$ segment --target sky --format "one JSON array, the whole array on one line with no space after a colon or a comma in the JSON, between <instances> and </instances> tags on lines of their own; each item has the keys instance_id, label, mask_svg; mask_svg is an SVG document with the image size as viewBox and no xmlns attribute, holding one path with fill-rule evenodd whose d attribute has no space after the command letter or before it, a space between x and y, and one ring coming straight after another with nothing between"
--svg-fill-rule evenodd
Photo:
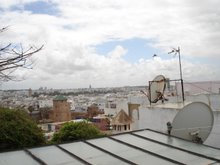
<instances>
[{"instance_id":1,"label":"sky","mask_svg":"<svg viewBox=\"0 0 220 165\"><path fill-rule=\"evenodd\" d=\"M37 89L41 87L54 88L52 89L88 88L90 85L95 88L148 85L148 82L158 75L162 75L171 79L180 79L179 70L178 55L168 54L173 48L180 48L180 54L182 66L183 78L185 82L202 81L213 81L220 80L220 0L153 0L79 0L1 0L0 11L0 21L2 27L9 26L8 30L0 34L0 46L9 43L22 43L23 47L34 46L39 47L44 44L43 49L31 58L34 62L33 69L18 69L13 73L20 81L11 81L1 83L0 89ZM158 56L153 57L154 53Z\"/></svg>"}]
</instances>

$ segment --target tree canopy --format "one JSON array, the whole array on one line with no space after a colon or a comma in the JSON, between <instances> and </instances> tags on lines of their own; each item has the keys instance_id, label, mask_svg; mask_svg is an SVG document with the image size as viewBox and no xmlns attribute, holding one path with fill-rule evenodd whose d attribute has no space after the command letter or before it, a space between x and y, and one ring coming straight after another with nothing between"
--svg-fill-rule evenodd
<instances>
[{"instance_id":1,"label":"tree canopy","mask_svg":"<svg viewBox=\"0 0 220 165\"><path fill-rule=\"evenodd\" d=\"M104 134L97 128L93 125L85 121L81 122L71 122L65 123L59 131L58 133L55 133L52 139L52 142L60 143L63 142L67 142L77 140L82 140L99 137L104 136Z\"/></svg>"},{"instance_id":2,"label":"tree canopy","mask_svg":"<svg viewBox=\"0 0 220 165\"><path fill-rule=\"evenodd\" d=\"M26 147L38 146L39 145L45 144L45 139L42 132L37 126L37 125L24 110L14 110L2 108L0 108L0 150L15 149Z\"/></svg>"}]
</instances>

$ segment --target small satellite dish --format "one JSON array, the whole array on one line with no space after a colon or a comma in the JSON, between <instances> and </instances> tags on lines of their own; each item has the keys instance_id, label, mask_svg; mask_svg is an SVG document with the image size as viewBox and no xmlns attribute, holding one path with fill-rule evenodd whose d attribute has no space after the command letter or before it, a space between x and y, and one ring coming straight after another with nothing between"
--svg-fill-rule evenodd
<instances>
[{"instance_id":1,"label":"small satellite dish","mask_svg":"<svg viewBox=\"0 0 220 165\"><path fill-rule=\"evenodd\" d=\"M207 138L209 135L211 131L213 126L214 118L211 108L206 104L201 102L194 102L187 105L180 110L175 117L172 123L172 126L171 135L178 137L195 142L199 143L203 143Z\"/></svg>"},{"instance_id":2,"label":"small satellite dish","mask_svg":"<svg viewBox=\"0 0 220 165\"><path fill-rule=\"evenodd\" d=\"M164 76L163 75L159 75L155 77L154 80L150 82L149 89L149 94L148 98L151 103L155 103L160 100L164 100L164 92L166 84L166 80Z\"/></svg>"}]
</instances>

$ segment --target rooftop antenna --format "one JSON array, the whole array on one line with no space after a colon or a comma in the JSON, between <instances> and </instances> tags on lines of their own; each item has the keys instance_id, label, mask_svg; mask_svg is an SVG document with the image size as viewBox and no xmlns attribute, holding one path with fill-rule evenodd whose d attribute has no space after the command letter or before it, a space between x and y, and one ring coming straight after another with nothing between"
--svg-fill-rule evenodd
<instances>
[{"instance_id":1,"label":"rooftop antenna","mask_svg":"<svg viewBox=\"0 0 220 165\"><path fill-rule=\"evenodd\" d=\"M213 126L214 118L211 108L206 104L202 102L194 102L185 106L178 112L173 121L172 124L169 122L167 123L168 133L174 136L188 140L198 143L202 143L206 140L209 135L211 131Z\"/></svg>"},{"instance_id":2,"label":"rooftop antenna","mask_svg":"<svg viewBox=\"0 0 220 165\"><path fill-rule=\"evenodd\" d=\"M183 103L185 101L184 90L183 80L182 75L182 71L181 60L180 51L180 47L177 48L179 49L173 48L172 48L171 52L168 52L168 54L170 54L174 53L174 55L178 54L179 58L179 62L180 74L181 87L182 91L182 97Z\"/></svg>"}]
</instances>

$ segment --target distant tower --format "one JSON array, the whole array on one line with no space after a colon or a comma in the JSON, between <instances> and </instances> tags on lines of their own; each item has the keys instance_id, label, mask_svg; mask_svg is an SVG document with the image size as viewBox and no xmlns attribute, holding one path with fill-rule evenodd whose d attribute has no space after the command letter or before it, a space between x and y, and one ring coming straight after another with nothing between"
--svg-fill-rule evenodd
<instances>
[{"instance_id":1,"label":"distant tower","mask_svg":"<svg viewBox=\"0 0 220 165\"><path fill-rule=\"evenodd\" d=\"M31 97L32 95L32 90L33 89L29 88L28 93L28 97Z\"/></svg>"},{"instance_id":2,"label":"distant tower","mask_svg":"<svg viewBox=\"0 0 220 165\"><path fill-rule=\"evenodd\" d=\"M60 122L72 120L71 119L70 105L67 101L67 98L63 97L65 96L59 95L57 97L53 99L53 118L54 122Z\"/></svg>"},{"instance_id":3,"label":"distant tower","mask_svg":"<svg viewBox=\"0 0 220 165\"><path fill-rule=\"evenodd\" d=\"M92 87L90 83L89 88L90 90Z\"/></svg>"}]
</instances>

